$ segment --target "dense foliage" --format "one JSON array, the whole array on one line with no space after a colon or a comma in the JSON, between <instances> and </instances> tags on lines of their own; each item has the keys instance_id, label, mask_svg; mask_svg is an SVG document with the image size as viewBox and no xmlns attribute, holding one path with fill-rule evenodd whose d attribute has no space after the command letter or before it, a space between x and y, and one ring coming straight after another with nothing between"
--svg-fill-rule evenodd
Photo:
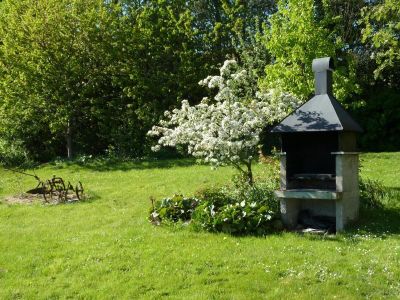
<instances>
[{"instance_id":1,"label":"dense foliage","mask_svg":"<svg viewBox=\"0 0 400 300\"><path fill-rule=\"evenodd\" d=\"M112 145L122 154L142 155L145 133L166 107L173 106L181 95L195 94L198 78L194 68L201 74L197 61L199 55L195 53L193 34L190 28L191 17L184 7L180 7L178 1L156 3L143 6L130 4L129 9L117 3L104 4L103 0L45 1L40 2L28 0L19 2L7 1L2 3L0 29L2 42L0 47L1 83L0 88L1 138L8 142L20 140L33 158L46 159L59 155L72 157L73 151L87 153L99 153Z\"/></svg>"},{"instance_id":2,"label":"dense foliage","mask_svg":"<svg viewBox=\"0 0 400 300\"><path fill-rule=\"evenodd\" d=\"M385 205L383 201L387 193L387 189L383 186L382 182L378 180L364 179L361 178L359 184L360 197L360 201L361 207L366 208L373 209L381 208Z\"/></svg>"},{"instance_id":3,"label":"dense foliage","mask_svg":"<svg viewBox=\"0 0 400 300\"><path fill-rule=\"evenodd\" d=\"M71 157L75 154L103 154L110 148L118 155L141 156L149 152L151 141L146 136L146 132L163 117L164 111L178 107L184 98L191 105L199 104L205 92L214 97L216 91L208 91L197 83L209 74L216 74L225 58L234 59L247 70L253 86L268 90L272 88L295 95L304 100L313 92L313 78L309 64L315 56L333 56L338 67L335 76L337 97L345 104L352 108L366 131L362 146L378 150L399 147L395 139L381 138L377 133L390 129L392 135L399 131L398 119L387 110L398 111L399 103L393 100L400 94L399 43L399 0L368 1L284 0L277 1L207 0L147 0L143 1L123 0L108 1L98 0L23 0L19 1L3 0L0 4L0 159L11 164L18 164L29 159L46 161L58 156Z\"/></svg>"},{"instance_id":4,"label":"dense foliage","mask_svg":"<svg viewBox=\"0 0 400 300\"><path fill-rule=\"evenodd\" d=\"M334 31L328 28L329 24L334 23L330 17L318 16L318 9L324 11L328 8L328 4L325 4L320 7L316 6L314 0L294 0L290 1L279 1L277 13L271 16L270 21L270 25L266 28L265 37L265 44L273 59L273 63L266 66L266 74L262 84L268 88L278 88L291 93L304 100L314 93L314 76L311 68L312 60L317 57L323 57L328 56L333 57L338 61L346 58L338 52L345 46L340 36ZM350 93L357 91L353 62L349 59L343 66L339 66L334 73L334 90L337 98L343 100Z\"/></svg>"},{"instance_id":5,"label":"dense foliage","mask_svg":"<svg viewBox=\"0 0 400 300\"><path fill-rule=\"evenodd\" d=\"M283 228L280 219L279 203L272 193L279 187L279 160L272 158L261 160L269 168L263 168L263 173L258 173L255 181L251 186L248 182L246 176L239 174L233 176L231 183L226 185L201 188L194 193L194 197L185 197L181 195L175 195L169 198L165 198L156 201L151 197L152 205L149 214L149 221L154 224L184 222L196 230L204 230L212 232L223 232L236 235L248 234L263 235ZM369 198L369 190L365 193Z\"/></svg>"},{"instance_id":6,"label":"dense foliage","mask_svg":"<svg viewBox=\"0 0 400 300\"><path fill-rule=\"evenodd\" d=\"M390 84L400 87L398 77L400 58L400 43L399 39L400 33L400 2L397 0L385 0L380 3L371 9L363 9L363 16L362 21L365 25L365 27L362 31L362 39L369 42L371 49L371 58L376 62L377 66L374 72L376 78L380 77L388 80Z\"/></svg>"},{"instance_id":7,"label":"dense foliage","mask_svg":"<svg viewBox=\"0 0 400 300\"><path fill-rule=\"evenodd\" d=\"M213 232L224 232L232 234L266 234L281 227L279 220L279 205L273 194L273 189L277 187L269 182L265 183L258 183L251 185L245 183L235 186L226 186L219 188L208 188L198 191L195 197L185 197L181 195L175 195L170 198L165 198L157 201L153 201L149 216L149 220L155 225L159 225L163 222L190 222L194 228Z\"/></svg>"},{"instance_id":8,"label":"dense foliage","mask_svg":"<svg viewBox=\"0 0 400 300\"><path fill-rule=\"evenodd\" d=\"M152 207L150 213L149 220L154 224L159 224L163 221L171 221L175 222L180 221L188 221L190 220L195 209L200 203L200 200L194 197L190 198L185 197L182 195L175 195L170 198L166 198L156 201L152 200Z\"/></svg>"},{"instance_id":9,"label":"dense foliage","mask_svg":"<svg viewBox=\"0 0 400 300\"><path fill-rule=\"evenodd\" d=\"M201 229L213 232L224 232L232 234L265 234L280 228L279 217L279 205L273 194L273 187L268 183L256 183L252 185L244 184L235 188L230 187L214 190L203 190L198 196L202 201L193 213L193 222L195 227Z\"/></svg>"}]
</instances>

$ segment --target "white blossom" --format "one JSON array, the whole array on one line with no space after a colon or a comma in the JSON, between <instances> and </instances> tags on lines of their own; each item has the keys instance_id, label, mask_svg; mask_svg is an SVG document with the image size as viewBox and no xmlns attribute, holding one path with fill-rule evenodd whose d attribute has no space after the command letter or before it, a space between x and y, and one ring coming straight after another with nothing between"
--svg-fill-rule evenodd
<instances>
[{"instance_id":1,"label":"white blossom","mask_svg":"<svg viewBox=\"0 0 400 300\"><path fill-rule=\"evenodd\" d=\"M214 210L215 206L213 205L211 205L210 208L210 212L211 216L214 216L216 212Z\"/></svg>"},{"instance_id":2,"label":"white blossom","mask_svg":"<svg viewBox=\"0 0 400 300\"><path fill-rule=\"evenodd\" d=\"M180 108L164 113L165 119L160 122L160 126L153 126L148 135L158 137L158 145L151 148L157 152L161 146L168 146L187 145L188 153L215 166L228 164L237 165L250 162L256 153L260 134L265 127L281 119L300 102L291 95L272 90L264 92L259 91L253 95L253 100L243 96L243 91L250 86L246 70L238 70L237 62L233 60L226 60L220 70L220 76L208 76L198 84L212 88L216 88L218 92L213 99L205 98L198 104L191 106L187 100L183 100Z\"/></svg>"}]
</instances>

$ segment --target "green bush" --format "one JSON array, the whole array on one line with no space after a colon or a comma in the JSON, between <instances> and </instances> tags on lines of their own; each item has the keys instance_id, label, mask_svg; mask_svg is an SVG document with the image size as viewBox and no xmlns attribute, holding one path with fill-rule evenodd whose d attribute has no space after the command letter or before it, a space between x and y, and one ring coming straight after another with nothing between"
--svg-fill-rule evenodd
<instances>
[{"instance_id":1,"label":"green bush","mask_svg":"<svg viewBox=\"0 0 400 300\"><path fill-rule=\"evenodd\" d=\"M386 189L380 181L376 180L365 179L360 179L359 183L360 201L361 206L365 208L383 208L383 201L387 193Z\"/></svg>"},{"instance_id":2,"label":"green bush","mask_svg":"<svg viewBox=\"0 0 400 300\"><path fill-rule=\"evenodd\" d=\"M207 188L198 190L195 194L195 197L204 201L212 202L215 207L220 208L225 205L229 204L233 204L235 202L233 198L227 193L226 188L226 187L220 188L222 187L216 188L218 187L213 187L211 188Z\"/></svg>"},{"instance_id":3,"label":"green bush","mask_svg":"<svg viewBox=\"0 0 400 300\"><path fill-rule=\"evenodd\" d=\"M180 221L189 221L195 208L199 205L200 201L196 198L187 198L181 195L175 195L170 198L165 198L161 200L154 202L152 199L152 207L150 213L149 220L153 223L160 224L162 220L167 220L175 222Z\"/></svg>"},{"instance_id":4,"label":"green bush","mask_svg":"<svg viewBox=\"0 0 400 300\"><path fill-rule=\"evenodd\" d=\"M202 190L199 196L201 203L194 212L193 217L193 222L195 227L214 232L224 232L232 234L265 234L272 231L277 227L279 212L279 205L272 195L272 191L267 184L254 184L253 186L247 185L242 185L235 188L229 187L225 187L219 190Z\"/></svg>"},{"instance_id":5,"label":"green bush","mask_svg":"<svg viewBox=\"0 0 400 300\"><path fill-rule=\"evenodd\" d=\"M32 162L29 157L27 152L23 146L21 142L15 141L14 143L10 143L5 140L0 139L0 163L7 167L24 167L32 165Z\"/></svg>"},{"instance_id":6,"label":"green bush","mask_svg":"<svg viewBox=\"0 0 400 300\"><path fill-rule=\"evenodd\" d=\"M176 195L171 198L167 198L157 201L152 200L152 207L150 211L149 220L154 224L159 225L161 222L168 221L176 222L181 221L191 221L192 226L196 229L200 229L215 232L224 232L237 235L244 234L254 234L259 235L268 233L275 229L281 228L279 218L279 202L273 197L273 192L277 187L276 181L271 179L261 181L250 186L241 176L234 177L233 184L216 188L210 188L202 189L196 192L195 197L187 198L181 195Z\"/></svg>"}]
</instances>

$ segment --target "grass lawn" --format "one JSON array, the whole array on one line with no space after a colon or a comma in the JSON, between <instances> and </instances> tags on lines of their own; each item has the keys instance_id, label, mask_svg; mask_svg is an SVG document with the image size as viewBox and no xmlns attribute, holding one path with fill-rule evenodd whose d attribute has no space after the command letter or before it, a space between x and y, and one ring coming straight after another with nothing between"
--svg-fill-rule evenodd
<instances>
[{"instance_id":1,"label":"grass lawn","mask_svg":"<svg viewBox=\"0 0 400 300\"><path fill-rule=\"evenodd\" d=\"M265 237L233 237L228 235L197 232L185 227L153 227L146 219L150 204L149 197L169 196L177 192L189 195L201 187L228 182L233 172L231 168L223 168L213 171L207 166L196 165L190 160L132 163L69 165L64 163L44 165L35 171L40 177L47 178L56 173L74 182L80 179L94 197L88 202L57 206L0 204L0 299L57 299L126 298L225 299L300 298L331 299L384 298L400 299L400 152L394 153L369 153L362 156L362 177L380 179L391 190L386 209L363 211L359 224L345 233L336 236L318 237L288 233L276 234ZM0 170L0 198L35 187L35 179ZM256 173L264 172L266 166L257 164Z\"/></svg>"}]
</instances>

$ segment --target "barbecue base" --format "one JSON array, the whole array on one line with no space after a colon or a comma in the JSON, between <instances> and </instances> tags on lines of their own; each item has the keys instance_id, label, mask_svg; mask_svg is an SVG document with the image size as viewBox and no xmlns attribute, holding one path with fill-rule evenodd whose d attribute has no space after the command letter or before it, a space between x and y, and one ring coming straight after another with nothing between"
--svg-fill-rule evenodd
<instances>
[{"instance_id":1,"label":"barbecue base","mask_svg":"<svg viewBox=\"0 0 400 300\"><path fill-rule=\"evenodd\" d=\"M358 153L352 152L336 152L331 154L336 155L336 189L332 190L328 189L286 189L275 191L275 197L280 200L280 207L283 224L289 229L296 229L299 222L299 216L302 212L307 211L316 216L335 218L336 227L334 231L338 232L344 230L345 226L358 218L359 204L358 175ZM281 171L281 187L286 187L285 170L284 167ZM285 157L281 155L281 164L285 167Z\"/></svg>"},{"instance_id":2,"label":"barbecue base","mask_svg":"<svg viewBox=\"0 0 400 300\"><path fill-rule=\"evenodd\" d=\"M335 230L336 232L344 230L345 226L349 223L356 220L358 216L358 198L355 194L352 199L348 196L344 202L342 198L342 193L337 193L329 191L317 191L313 192L309 191L305 192L295 191L276 191L275 196L280 199L280 206L282 221L288 229L293 229L297 228L299 215L303 211L309 211L314 215L319 216L334 217L336 221L336 225ZM282 195L287 195L292 193L294 198L281 198ZM320 199L322 195L324 198Z\"/></svg>"}]
</instances>

